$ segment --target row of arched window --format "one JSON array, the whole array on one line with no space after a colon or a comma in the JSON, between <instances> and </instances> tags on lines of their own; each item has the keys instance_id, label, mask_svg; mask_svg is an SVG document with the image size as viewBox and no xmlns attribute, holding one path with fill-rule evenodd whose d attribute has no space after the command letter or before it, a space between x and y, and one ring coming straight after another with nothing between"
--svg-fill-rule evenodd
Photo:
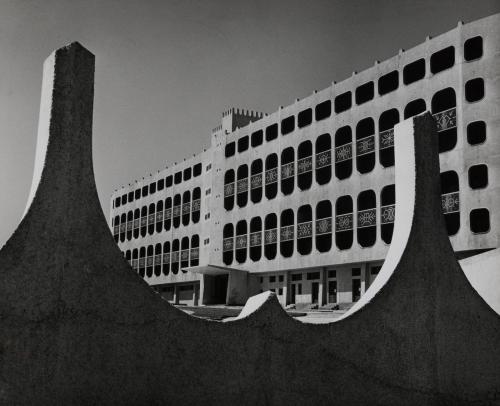
<instances>
[{"instance_id":1,"label":"row of arched window","mask_svg":"<svg viewBox=\"0 0 500 406\"><path fill-rule=\"evenodd\" d=\"M338 114L348 110L353 106L353 92L347 91L336 96L333 101L327 100L321 102L314 107L314 115L316 122L332 116L332 103L334 112ZM431 74L436 74L455 66L455 46L449 46L432 54L429 62ZM281 120L280 130L282 135L286 135L294 131L296 127L302 128L311 124L313 120L313 109L309 107L295 115L289 116ZM402 72L403 84L409 85L425 78L426 74L426 59L420 58L404 66ZM464 43L464 58L465 62L474 61L482 57L483 53L483 39L479 36L467 39ZM378 77L378 94L382 96L398 89L399 85L399 72L395 70ZM373 99L375 95L375 84L372 80L357 87L354 93L354 101L358 106ZM466 100L470 102L476 101L483 96L478 97L470 88L475 87L474 81L483 81L478 77L465 84L465 92ZM278 124L274 123L265 128L265 138L268 142L278 138ZM263 144L263 128L251 134L251 146L255 147ZM249 136L247 135L237 140L239 154L246 151L249 145ZM233 156L236 151L236 143L232 141L226 145L225 154L226 158Z\"/></svg>"},{"instance_id":2,"label":"row of arched window","mask_svg":"<svg viewBox=\"0 0 500 406\"><path fill-rule=\"evenodd\" d=\"M156 203L152 203L148 206L144 206L140 209L131 210L127 213L122 213L121 216L115 216L112 223L114 237L116 242L122 242L135 238L144 237L148 234L160 233L164 230L169 231L172 226L177 229L180 225L187 226L190 222L198 223L200 219L201 201L201 188L195 187L192 192L186 191L182 194L176 194L173 198L169 197Z\"/></svg>"},{"instance_id":3,"label":"row of arched window","mask_svg":"<svg viewBox=\"0 0 500 406\"><path fill-rule=\"evenodd\" d=\"M333 247L333 236L335 236L335 245L340 250L348 250L353 246L355 228L357 242L362 247L370 247L375 244L377 237L377 208L376 195L373 190L365 190L358 194L355 213L352 196L347 195L336 198L334 215L332 205L329 199L318 202L314 211L310 205L299 206L295 217L293 209L287 209L281 212L278 225L278 216L273 213L266 215L263 222L260 216L252 218L247 226L247 220L238 221L234 227L231 222L223 227L223 262L229 266L235 257L237 263L244 263L249 255L252 261L259 261L262 257L262 250L266 259L270 260L275 259L279 248L280 253L284 258L293 256L295 244L297 252L302 255L309 255L315 247L319 253L327 252ZM460 227L460 202L458 174L454 171L441 172L441 193L442 207L448 234L453 235L457 233ZM379 218L381 239L387 244L391 244L395 215L395 187L393 183L381 189ZM489 228L489 219L487 227L482 225L479 229L484 230Z\"/></svg>"},{"instance_id":4,"label":"row of arched window","mask_svg":"<svg viewBox=\"0 0 500 406\"><path fill-rule=\"evenodd\" d=\"M199 248L200 242L199 235L195 234L190 238L185 236L181 239L174 239L172 242L168 241L145 247L136 248L125 252L125 257L132 267L135 270L143 277L161 276L162 274L166 276L171 272L175 275L180 272L187 273L186 268L197 266L199 265Z\"/></svg>"},{"instance_id":5,"label":"row of arched window","mask_svg":"<svg viewBox=\"0 0 500 406\"><path fill-rule=\"evenodd\" d=\"M259 261L264 253L265 258L269 260L276 258L279 243L279 251L283 257L292 257L295 245L298 253L302 255L309 255L313 249L313 241L317 252L328 252L332 247L334 233L337 249L344 250L351 248L354 240L354 228L357 229L356 238L361 247L369 247L375 244L377 231L376 196L374 190L365 190L358 195L355 214L352 196L347 195L339 197L336 201L334 209L329 199L318 202L314 210L310 205L300 206L295 215L293 209L287 209L281 212L278 226L278 216L273 213L266 215L263 222L260 216L252 218L247 226L247 220L241 220L234 226L230 223L225 225L223 229L223 261L226 265L230 265L235 257L237 263L244 263L247 259L247 251L252 261ZM381 237L387 244L391 243L395 211L395 190L394 185L388 185L382 189L380 197L381 201L380 212Z\"/></svg>"}]
</instances>

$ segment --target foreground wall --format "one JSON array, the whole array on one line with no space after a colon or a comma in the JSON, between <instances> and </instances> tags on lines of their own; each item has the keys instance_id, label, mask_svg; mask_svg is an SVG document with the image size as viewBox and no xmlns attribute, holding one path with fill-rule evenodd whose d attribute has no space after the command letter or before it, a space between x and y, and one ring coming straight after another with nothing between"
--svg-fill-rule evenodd
<instances>
[{"instance_id":1,"label":"foreground wall","mask_svg":"<svg viewBox=\"0 0 500 406\"><path fill-rule=\"evenodd\" d=\"M116 404L127 405L176 404L237 404L420 405L500 404L500 319L474 291L455 260L441 215L438 152L434 122L428 114L404 123L396 131L396 162L397 206L396 229L388 257L381 272L358 306L344 319L328 325L305 325L288 317L273 295L249 316L230 323L217 323L190 317L162 300L129 266L114 243L99 205L92 170L91 143L94 56L76 43L56 51L45 63L44 81L41 114L33 189L33 198L18 229L0 252L0 402L4 404Z\"/></svg>"}]
</instances>

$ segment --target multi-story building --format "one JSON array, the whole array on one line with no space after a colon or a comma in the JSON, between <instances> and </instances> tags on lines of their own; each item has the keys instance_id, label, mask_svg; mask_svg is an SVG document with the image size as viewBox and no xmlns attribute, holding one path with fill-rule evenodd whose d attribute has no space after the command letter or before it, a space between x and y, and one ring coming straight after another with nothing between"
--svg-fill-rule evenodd
<instances>
[{"instance_id":1,"label":"multi-story building","mask_svg":"<svg viewBox=\"0 0 500 406\"><path fill-rule=\"evenodd\" d=\"M500 227L500 70L500 13L468 24L460 23L452 30L392 57L346 79L268 115L232 109L223 113L221 125L213 130L210 149L112 194L110 222L116 241L134 270L172 302L189 304L243 303L248 296L269 289L275 291L281 303L316 303L320 305L356 301L377 275L391 242L395 209L393 127L400 121L428 110L434 115L438 126L443 210L450 238L459 258L498 246Z\"/></svg>"}]
</instances>

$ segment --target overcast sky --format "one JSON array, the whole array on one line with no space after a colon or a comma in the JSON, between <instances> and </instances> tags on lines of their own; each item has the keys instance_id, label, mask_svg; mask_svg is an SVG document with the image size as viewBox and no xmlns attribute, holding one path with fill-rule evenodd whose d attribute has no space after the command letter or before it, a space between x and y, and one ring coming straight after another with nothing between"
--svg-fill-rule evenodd
<instances>
[{"instance_id":1,"label":"overcast sky","mask_svg":"<svg viewBox=\"0 0 500 406\"><path fill-rule=\"evenodd\" d=\"M424 41L427 35L437 35L455 27L458 20L471 21L500 11L500 0L411 1L407 0L280 1L198 0L131 1L127 0L56 0L16 1L0 0L0 246L4 243L20 222L31 183L34 159L43 62L53 50L73 41L79 41L96 55L94 122L94 166L98 190L103 209L108 218L109 198L113 190L200 151L209 145L211 129L218 126L222 110L237 107L270 113L285 105L347 77L355 70L360 71L396 54L399 48L409 48Z\"/></svg>"}]
</instances>

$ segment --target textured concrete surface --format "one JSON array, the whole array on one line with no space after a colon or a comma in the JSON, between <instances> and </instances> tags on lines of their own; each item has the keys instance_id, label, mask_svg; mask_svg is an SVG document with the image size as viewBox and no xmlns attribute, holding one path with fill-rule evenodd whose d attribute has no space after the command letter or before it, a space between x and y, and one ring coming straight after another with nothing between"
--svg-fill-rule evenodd
<instances>
[{"instance_id":1,"label":"textured concrete surface","mask_svg":"<svg viewBox=\"0 0 500 406\"><path fill-rule=\"evenodd\" d=\"M415 118L396 129L396 172L397 194L408 192L407 198L397 198L395 241L400 245L393 250L393 268L386 266L377 291L373 284L363 303L342 320L326 325L305 325L287 316L273 295L246 318L228 323L211 322L191 317L162 300L129 267L112 238L99 205L92 170L91 137L94 56L77 44L70 44L48 59L43 75L53 77L53 90L43 93L42 110L51 111L47 121L41 121L34 182L38 187L19 227L0 252L0 403L9 405L100 404L140 405L201 404L217 405L294 404L361 405L431 405L500 404L500 319L472 288L454 258L441 213L437 135L430 115ZM413 154L414 166L402 159Z\"/></svg>"}]
</instances>

